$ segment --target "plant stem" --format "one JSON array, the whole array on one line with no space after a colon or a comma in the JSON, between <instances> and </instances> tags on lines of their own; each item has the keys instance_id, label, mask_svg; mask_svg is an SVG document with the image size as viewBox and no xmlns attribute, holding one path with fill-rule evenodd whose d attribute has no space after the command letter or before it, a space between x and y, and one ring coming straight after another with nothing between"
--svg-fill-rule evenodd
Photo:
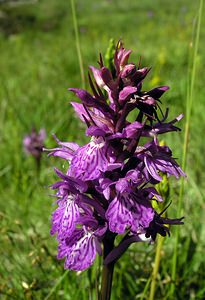
<instances>
[{"instance_id":1,"label":"plant stem","mask_svg":"<svg viewBox=\"0 0 205 300\"><path fill-rule=\"evenodd\" d=\"M199 40L201 24L202 15L203 7L203 0L200 0L199 6L197 26L196 33L196 37L194 43L193 62L190 83L190 89L189 86L189 82L188 80L187 87L187 100L186 119L184 139L183 150L182 164L182 168L185 172L186 168L187 154L189 140L190 128L190 122L193 104L194 88L196 77L196 72L197 56L199 45ZM172 264L172 282L170 290L170 299L172 299L175 292L176 275L177 265L178 248L179 238L179 228L177 227L176 231L176 235L174 248L174 252ZM178 202L177 213L178 217L182 212L182 202L184 191L184 177L182 177L180 183L180 190Z\"/></svg>"},{"instance_id":2,"label":"plant stem","mask_svg":"<svg viewBox=\"0 0 205 300\"><path fill-rule=\"evenodd\" d=\"M152 274L151 285L150 291L149 300L154 300L156 283L158 273L159 269L160 262L161 252L162 247L164 238L162 236L158 236L156 249L156 253L155 258L153 272Z\"/></svg>"},{"instance_id":3,"label":"plant stem","mask_svg":"<svg viewBox=\"0 0 205 300\"><path fill-rule=\"evenodd\" d=\"M100 300L110 300L111 295L112 283L114 267L115 262L114 261L106 265L105 264L103 265L102 278L101 291L101 295ZM115 235L111 234L113 233L108 233L103 242L104 246L104 253L103 258L105 259L108 254L112 251L114 247L114 243Z\"/></svg>"},{"instance_id":4,"label":"plant stem","mask_svg":"<svg viewBox=\"0 0 205 300\"><path fill-rule=\"evenodd\" d=\"M59 279L50 291L48 295L43 299L46 300L47 300L51 298L56 291L58 287L62 282L64 279L68 274L69 270L66 270L64 273Z\"/></svg>"},{"instance_id":5,"label":"plant stem","mask_svg":"<svg viewBox=\"0 0 205 300\"><path fill-rule=\"evenodd\" d=\"M75 0L69 0L71 1L71 5L73 21L74 28L75 34L75 39L77 52L78 56L80 71L82 83L82 87L85 88L85 80L83 64L82 56L81 51L79 37L78 30L78 26L76 13L75 6Z\"/></svg>"},{"instance_id":6,"label":"plant stem","mask_svg":"<svg viewBox=\"0 0 205 300\"><path fill-rule=\"evenodd\" d=\"M35 157L36 169L36 174L37 180L39 180L41 165L41 156L36 158Z\"/></svg>"},{"instance_id":7,"label":"plant stem","mask_svg":"<svg viewBox=\"0 0 205 300\"><path fill-rule=\"evenodd\" d=\"M146 284L142 293L140 299L141 300L147 299L146 295L147 293L147 291L150 285L151 279L151 275L147 280Z\"/></svg>"},{"instance_id":8,"label":"plant stem","mask_svg":"<svg viewBox=\"0 0 205 300\"><path fill-rule=\"evenodd\" d=\"M110 300L111 295L112 283L113 274L114 268L114 263L109 263L111 264L105 265L103 266L102 279L101 295L101 299L99 300Z\"/></svg>"}]
</instances>

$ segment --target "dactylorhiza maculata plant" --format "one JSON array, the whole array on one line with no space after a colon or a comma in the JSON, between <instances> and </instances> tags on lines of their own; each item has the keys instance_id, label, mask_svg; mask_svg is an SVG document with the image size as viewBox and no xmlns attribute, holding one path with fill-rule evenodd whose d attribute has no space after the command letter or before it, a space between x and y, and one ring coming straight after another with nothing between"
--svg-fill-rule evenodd
<instances>
[{"instance_id":1,"label":"dactylorhiza maculata plant","mask_svg":"<svg viewBox=\"0 0 205 300\"><path fill-rule=\"evenodd\" d=\"M73 142L62 142L57 139L59 147L51 150L50 155L57 156L67 161L70 167L64 173L55 168L59 181L52 185L52 189L56 190L58 208L52 213L52 222L51 235L56 234L58 242L58 259L65 259L64 268L79 271L84 270L91 266L96 258L96 254L103 255L103 262L104 266L114 265L131 243L156 239L157 234L164 236L169 235L169 225L183 224L182 218L178 219L163 218L153 207L153 201L164 201L154 186L162 180L161 174L172 175L178 178L185 175L173 157L169 147L159 145L158 136L173 131L180 130L174 124L184 116L180 115L167 123L168 110L163 114L160 105L160 98L170 88L166 86L160 86L147 91L142 90L142 83L151 68L137 66L133 63L127 62L132 51L124 49L121 42L117 44L114 56L112 71L105 67L101 55L98 68L90 66L93 76L89 76L89 81L92 94L82 89L73 88L69 89L80 99L81 103L71 103L79 119L87 125L86 135L90 137L90 142L82 147ZM117 246L114 241L117 235L123 236ZM130 122L130 113L135 114L135 120Z\"/></svg>"},{"instance_id":2,"label":"dactylorhiza maculata plant","mask_svg":"<svg viewBox=\"0 0 205 300\"><path fill-rule=\"evenodd\" d=\"M39 132L39 134L37 131L35 127L33 127L30 134L27 134L23 139L23 145L25 153L33 156L36 162L37 170L38 171L39 171L43 148L46 137L46 132L44 128L41 128Z\"/></svg>"}]
</instances>

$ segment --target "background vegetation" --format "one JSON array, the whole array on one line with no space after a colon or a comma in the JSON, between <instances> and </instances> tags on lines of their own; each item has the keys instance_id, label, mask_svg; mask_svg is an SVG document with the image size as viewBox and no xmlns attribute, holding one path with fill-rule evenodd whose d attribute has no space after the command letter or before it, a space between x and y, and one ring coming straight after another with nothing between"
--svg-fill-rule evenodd
<instances>
[{"instance_id":1,"label":"background vegetation","mask_svg":"<svg viewBox=\"0 0 205 300\"><path fill-rule=\"evenodd\" d=\"M62 140L78 142L82 145L85 141L82 125L78 122L69 103L73 95L67 92L67 87L80 87L81 81L76 49L70 2L62 0L21 1L0 1L0 34L0 115L0 239L0 299L24 299L95 299L95 287L98 283L98 276L95 275L99 264L99 259L92 269L81 273L63 271L63 261L56 261L56 242L49 234L53 198L49 197L48 185L55 181L53 166L57 166L62 169L67 166L60 165L58 159L43 157L40 176L36 176L35 161L25 155L22 148L22 139L34 126L38 129L45 128L47 133L46 147L56 146L50 134L54 133ZM131 60L136 63L141 55L143 66L152 66L152 71L145 83L145 89L158 85L168 85L172 88L163 99L163 108L170 107L170 119L186 111L186 100L189 83L187 79L196 27L196 19L199 3L191 0L153 0L134 1L102 0L76 0L76 7L83 60L86 73L89 65L96 65L99 52L105 53L110 38L118 39L122 38L127 48L133 49ZM205 262L204 258L205 236L205 172L205 144L204 140L205 124L205 88L204 84L205 54L205 18L203 14L198 55L196 57L197 69L189 136L187 171L188 178L185 183L185 191L183 199L183 213L185 217L185 225L180 228L180 236L178 248L178 263L175 299L205 299ZM117 265L114 277L112 299L148 299L149 291L149 280L154 260L155 245L133 245ZM169 294L173 251L176 229L171 228L172 236L165 239L161 253L160 271L157 278L156 299L170 299ZM166 142L172 146L174 156L182 160L183 132L166 135ZM178 217L176 211L180 183L173 180L171 184L171 196L172 204L169 210L169 217ZM183 130L185 121L181 120L180 125Z\"/></svg>"}]
</instances>

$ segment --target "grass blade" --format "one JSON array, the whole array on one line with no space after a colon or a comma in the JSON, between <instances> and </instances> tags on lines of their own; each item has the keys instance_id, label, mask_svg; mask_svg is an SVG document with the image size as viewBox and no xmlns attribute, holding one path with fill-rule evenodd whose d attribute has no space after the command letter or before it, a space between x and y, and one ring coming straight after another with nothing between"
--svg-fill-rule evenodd
<instances>
[{"instance_id":1,"label":"grass blade","mask_svg":"<svg viewBox=\"0 0 205 300\"><path fill-rule=\"evenodd\" d=\"M182 164L182 168L185 172L186 170L186 165L188 149L189 138L190 130L190 123L192 111L193 103L194 90L196 78L197 56L198 51L199 47L199 41L201 25L203 6L203 0L200 0L199 5L197 24L196 33L196 37L194 42L193 59L191 75L190 84L190 88L189 85L189 81L187 84L187 104L186 102L187 107L186 112L187 112L186 119L184 139L183 148ZM174 299L173 298L175 291L176 274L177 268L178 245L179 243L179 227L177 227L176 231L176 235L174 247L174 253L172 263L172 282L171 287L169 293L170 299ZM184 191L184 177L182 177L180 183L180 190L177 209L177 216L180 216L182 213L182 203Z\"/></svg>"},{"instance_id":2,"label":"grass blade","mask_svg":"<svg viewBox=\"0 0 205 300\"><path fill-rule=\"evenodd\" d=\"M75 0L71 0L71 5L73 21L74 28L75 34L75 38L77 51L79 63L80 69L81 78L82 82L82 87L85 88L85 80L83 64L82 55L81 50L79 37L78 30L78 26L76 13L75 4Z\"/></svg>"}]
</instances>

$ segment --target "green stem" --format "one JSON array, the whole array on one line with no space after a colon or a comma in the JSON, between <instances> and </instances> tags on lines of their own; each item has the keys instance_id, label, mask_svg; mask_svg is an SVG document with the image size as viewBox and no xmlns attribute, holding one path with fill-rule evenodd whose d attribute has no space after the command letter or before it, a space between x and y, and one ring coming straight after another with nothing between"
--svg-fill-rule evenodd
<instances>
[{"instance_id":1,"label":"green stem","mask_svg":"<svg viewBox=\"0 0 205 300\"><path fill-rule=\"evenodd\" d=\"M80 71L82 83L82 87L85 88L85 80L83 64L82 56L81 51L79 38L78 27L76 12L75 7L75 0L69 0L71 1L71 5L73 21L74 28L75 34L76 47L78 56Z\"/></svg>"},{"instance_id":2,"label":"green stem","mask_svg":"<svg viewBox=\"0 0 205 300\"><path fill-rule=\"evenodd\" d=\"M151 279L151 275L147 280L146 284L142 293L140 299L141 300L147 299L146 295L149 287L150 285Z\"/></svg>"},{"instance_id":3,"label":"green stem","mask_svg":"<svg viewBox=\"0 0 205 300\"><path fill-rule=\"evenodd\" d=\"M44 299L45 300L47 300L51 298L56 291L58 287L62 282L64 279L68 274L69 270L66 270L64 273L58 280L49 293Z\"/></svg>"},{"instance_id":4,"label":"green stem","mask_svg":"<svg viewBox=\"0 0 205 300\"><path fill-rule=\"evenodd\" d=\"M156 253L155 258L153 272L152 274L151 285L150 291L149 300L154 300L155 294L155 292L157 277L159 269L160 262L161 252L162 247L164 238L162 236L158 236L156 249Z\"/></svg>"},{"instance_id":5,"label":"green stem","mask_svg":"<svg viewBox=\"0 0 205 300\"><path fill-rule=\"evenodd\" d=\"M203 0L200 0L198 16L197 28L196 31L196 37L194 45L193 62L190 84L190 93L189 90L189 86L187 88L188 91L187 96L187 110L184 140L183 149L182 168L185 172L186 168L187 154L189 140L190 128L190 122L193 104L194 88L196 77L197 56L199 45L199 40L201 24L202 15L203 7ZM172 282L170 290L170 299L172 299L175 292L176 275L177 267L178 248L179 240L179 227L177 227L176 231L173 260L172 263ZM177 211L177 216L181 215L182 211L182 203L184 191L184 177L182 177L180 183L180 190ZM189 81L188 84L189 85Z\"/></svg>"}]
</instances>

